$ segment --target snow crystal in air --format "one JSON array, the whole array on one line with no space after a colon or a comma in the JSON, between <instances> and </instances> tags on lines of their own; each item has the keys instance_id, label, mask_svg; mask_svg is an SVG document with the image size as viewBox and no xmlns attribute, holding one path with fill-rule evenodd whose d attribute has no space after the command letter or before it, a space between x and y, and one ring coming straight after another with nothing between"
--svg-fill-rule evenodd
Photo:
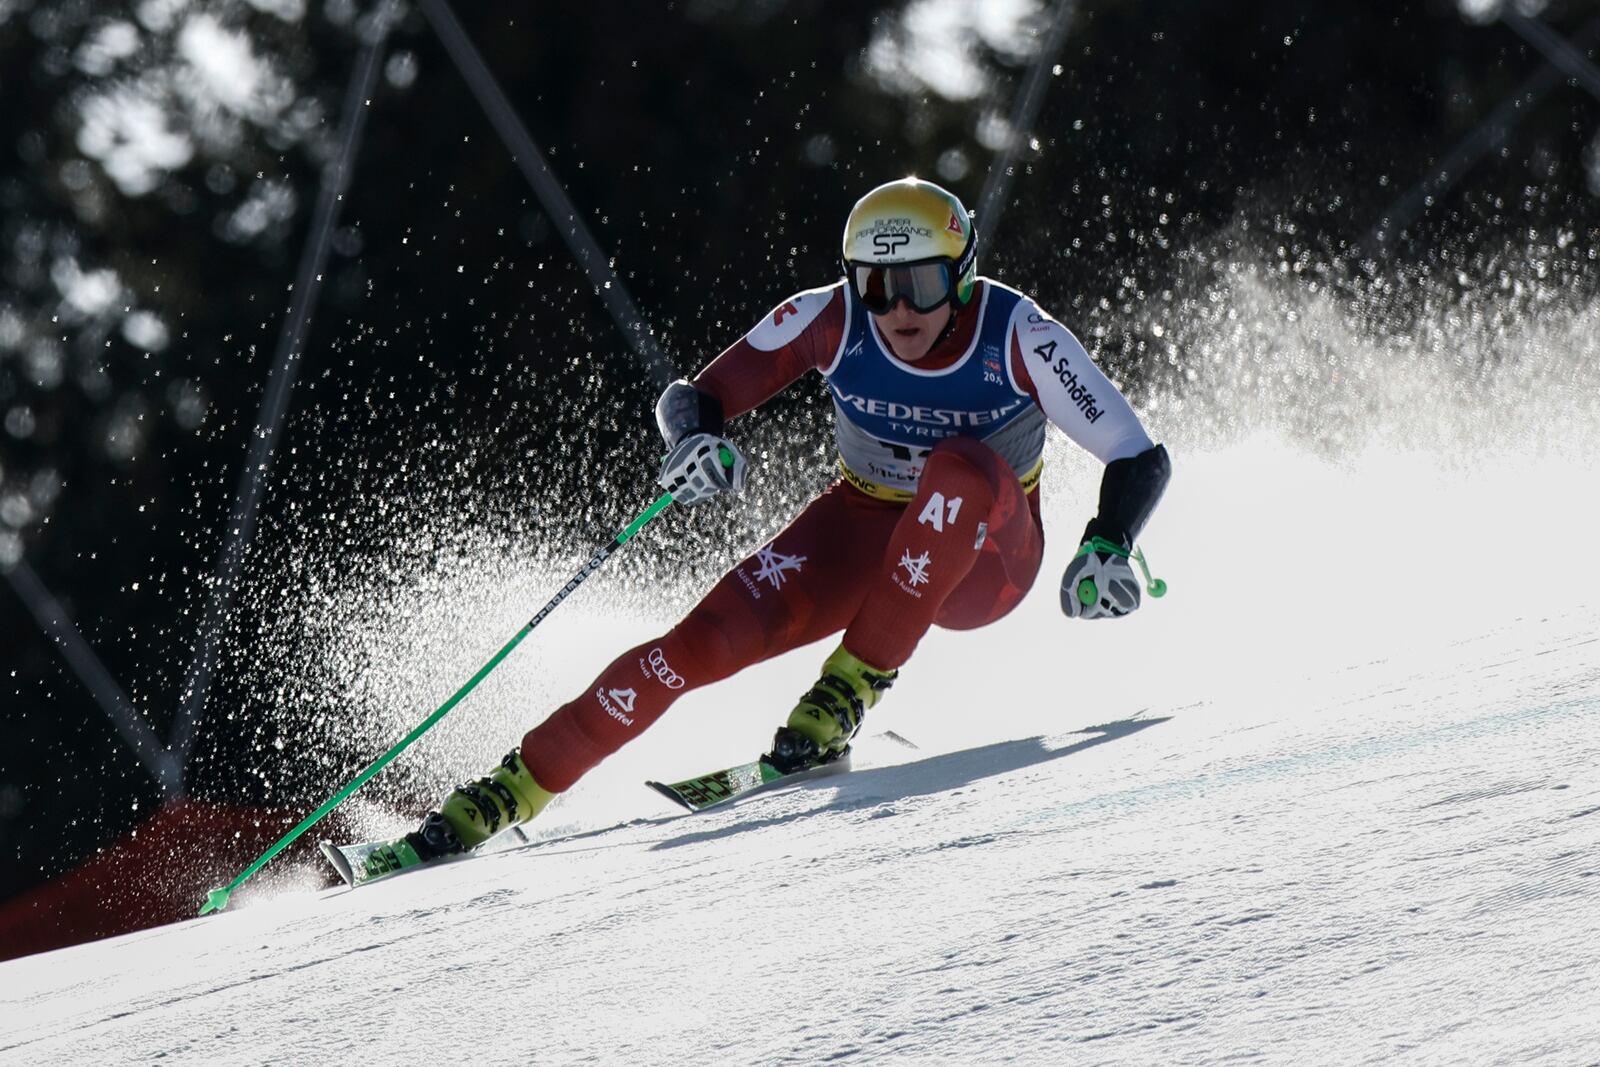
<instances>
[{"instance_id":1,"label":"snow crystal in air","mask_svg":"<svg viewBox=\"0 0 1600 1067\"><path fill-rule=\"evenodd\" d=\"M172 127L169 113L147 85L132 82L90 96L81 106L82 121L76 143L84 154L98 161L124 195L138 197L154 190L165 173L186 165L194 154L194 145L190 137Z\"/></svg>"},{"instance_id":2,"label":"snow crystal in air","mask_svg":"<svg viewBox=\"0 0 1600 1067\"><path fill-rule=\"evenodd\" d=\"M131 312L122 322L122 332L127 341L137 348L148 351L157 351L165 348L169 340L169 332L159 317L148 311Z\"/></svg>"},{"instance_id":3,"label":"snow crystal in air","mask_svg":"<svg viewBox=\"0 0 1600 1067\"><path fill-rule=\"evenodd\" d=\"M188 20L178 37L177 47L195 81L186 87L197 102L208 101L238 115L263 119L283 109L292 99L285 88L254 50L246 34L225 29L217 19L209 15L198 15Z\"/></svg>"},{"instance_id":4,"label":"snow crystal in air","mask_svg":"<svg viewBox=\"0 0 1600 1067\"><path fill-rule=\"evenodd\" d=\"M109 313L121 298L124 289L115 271L108 269L84 271L73 258L59 260L52 269L51 276L67 310L79 317L92 318Z\"/></svg>"}]
</instances>

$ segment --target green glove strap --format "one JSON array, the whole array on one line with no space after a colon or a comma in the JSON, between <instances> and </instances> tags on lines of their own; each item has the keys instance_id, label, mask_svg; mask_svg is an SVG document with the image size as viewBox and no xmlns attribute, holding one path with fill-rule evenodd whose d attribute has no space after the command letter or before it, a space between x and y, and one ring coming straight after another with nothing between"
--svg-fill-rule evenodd
<instances>
[{"instance_id":1,"label":"green glove strap","mask_svg":"<svg viewBox=\"0 0 1600 1067\"><path fill-rule=\"evenodd\" d=\"M1131 559L1137 563L1143 573L1149 595L1154 598L1164 597L1168 589L1167 582L1158 578L1153 578L1142 550L1129 550L1098 535L1085 541L1073 558L1084 556L1094 552L1104 552L1126 559ZM1080 603L1086 607L1092 605L1099 595L1092 579L1085 579L1077 586L1076 595Z\"/></svg>"}]
</instances>

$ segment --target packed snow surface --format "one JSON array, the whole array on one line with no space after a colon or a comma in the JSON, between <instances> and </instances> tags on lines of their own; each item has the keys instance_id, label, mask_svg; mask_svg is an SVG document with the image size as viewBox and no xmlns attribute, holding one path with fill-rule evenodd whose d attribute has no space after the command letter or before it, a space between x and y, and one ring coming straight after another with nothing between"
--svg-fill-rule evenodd
<instances>
[{"instance_id":1,"label":"packed snow surface","mask_svg":"<svg viewBox=\"0 0 1600 1067\"><path fill-rule=\"evenodd\" d=\"M1579 486L1595 484L1593 461L1544 455L1458 465L1387 450L1333 464L1267 439L1179 452L1173 490L1144 543L1172 593L1119 623L1074 623L1059 617L1054 586L1094 481L1092 469L1057 463L1052 546L1038 590L1013 616L978 634L932 633L868 724L856 772L689 817L641 785L749 758L828 648L806 648L683 700L651 733L593 774L541 820L533 843L352 891L286 887L211 917L0 965L0 1062L7 1064L578 1062L880 1063L1375 1062L1579 1063L1600 1060L1600 753L1596 573ZM506 667L576 692L615 651L671 621L619 618L579 598ZM503 750L516 732L463 717L455 729L479 733L484 756ZM1507 522L1504 501L1543 500L1539 522ZM883 739L889 729L919 742L913 751ZM382 828L395 830L416 813L391 812Z\"/></svg>"}]
</instances>

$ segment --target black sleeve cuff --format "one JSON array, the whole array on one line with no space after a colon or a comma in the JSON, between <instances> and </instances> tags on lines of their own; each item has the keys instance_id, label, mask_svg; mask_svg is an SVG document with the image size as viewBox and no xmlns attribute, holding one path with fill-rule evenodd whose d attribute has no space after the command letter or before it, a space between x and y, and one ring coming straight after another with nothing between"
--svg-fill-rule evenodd
<instances>
[{"instance_id":1,"label":"black sleeve cuff","mask_svg":"<svg viewBox=\"0 0 1600 1067\"><path fill-rule=\"evenodd\" d=\"M723 408L718 398L697 388L686 380L680 379L669 384L658 400L655 410L658 427L669 449L689 435L702 432L722 436L724 427Z\"/></svg>"},{"instance_id":2,"label":"black sleeve cuff","mask_svg":"<svg viewBox=\"0 0 1600 1067\"><path fill-rule=\"evenodd\" d=\"M1087 524L1083 537L1085 541L1097 536L1130 549L1160 500L1171 474L1170 458L1164 445L1158 444L1136 456L1112 461L1106 465L1100 489L1098 514Z\"/></svg>"}]
</instances>

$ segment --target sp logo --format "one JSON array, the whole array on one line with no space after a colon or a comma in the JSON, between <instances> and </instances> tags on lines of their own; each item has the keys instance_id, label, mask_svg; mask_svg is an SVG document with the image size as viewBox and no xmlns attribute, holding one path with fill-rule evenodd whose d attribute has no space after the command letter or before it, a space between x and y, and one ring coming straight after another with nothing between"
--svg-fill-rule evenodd
<instances>
[{"instance_id":1,"label":"sp logo","mask_svg":"<svg viewBox=\"0 0 1600 1067\"><path fill-rule=\"evenodd\" d=\"M877 254L887 256L895 254L910 242L910 233L878 233L873 236L874 249Z\"/></svg>"}]
</instances>

